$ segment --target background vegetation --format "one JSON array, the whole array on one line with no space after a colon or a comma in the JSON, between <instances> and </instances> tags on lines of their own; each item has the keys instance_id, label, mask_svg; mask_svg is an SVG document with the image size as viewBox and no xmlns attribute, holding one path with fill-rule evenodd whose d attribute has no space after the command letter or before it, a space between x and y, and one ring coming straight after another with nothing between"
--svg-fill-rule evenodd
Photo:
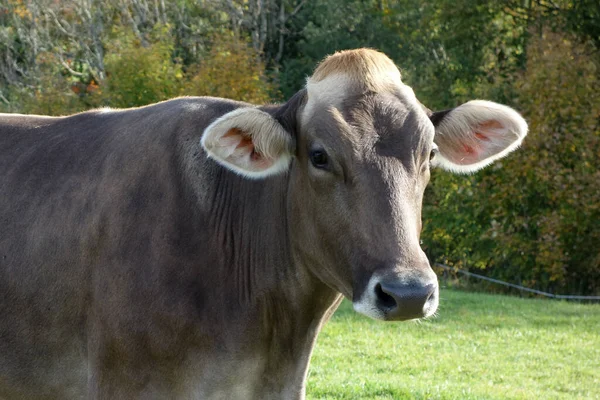
<instances>
[{"instance_id":1,"label":"background vegetation","mask_svg":"<svg viewBox=\"0 0 600 400\"><path fill-rule=\"evenodd\" d=\"M467 269L485 269L487 275L557 293L600 294L600 22L600 3L596 0L434 0L106 0L4 0L0 6L0 112L66 114L100 106L125 107L138 106L181 95L213 95L260 103L285 99L303 86L304 80L318 61L338 49L368 46L383 50L400 66L405 81L412 86L422 102L432 109L450 108L472 98L486 98L511 105L523 113L532 130L521 151L473 176L455 176L436 170L425 200L423 246L432 260Z\"/></svg>"}]
</instances>

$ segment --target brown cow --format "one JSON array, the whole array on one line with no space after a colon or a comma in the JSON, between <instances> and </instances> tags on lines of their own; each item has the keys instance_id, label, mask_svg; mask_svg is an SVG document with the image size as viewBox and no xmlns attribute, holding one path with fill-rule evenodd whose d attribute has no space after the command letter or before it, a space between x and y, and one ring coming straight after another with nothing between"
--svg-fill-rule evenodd
<instances>
[{"instance_id":1,"label":"brown cow","mask_svg":"<svg viewBox=\"0 0 600 400\"><path fill-rule=\"evenodd\" d=\"M422 198L432 165L459 172L472 172L515 149L526 135L527 125L513 109L490 102L474 101L441 113L430 113L416 99L412 90L401 82L399 71L385 55L366 49L337 53L323 61L303 89L283 105L261 107L217 98L181 98L131 110L98 110L60 118L18 115L0 115L0 399L295 399L304 397L307 368L316 336L344 295L362 315L384 320L405 320L433 315L438 305L438 283L419 244Z\"/></svg>"}]
</instances>

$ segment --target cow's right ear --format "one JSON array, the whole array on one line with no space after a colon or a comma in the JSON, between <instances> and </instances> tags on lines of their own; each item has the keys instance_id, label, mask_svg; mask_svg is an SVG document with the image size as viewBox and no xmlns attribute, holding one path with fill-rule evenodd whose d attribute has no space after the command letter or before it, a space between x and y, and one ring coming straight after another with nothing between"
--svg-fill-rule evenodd
<instances>
[{"instance_id":1,"label":"cow's right ear","mask_svg":"<svg viewBox=\"0 0 600 400\"><path fill-rule=\"evenodd\" d=\"M283 127L280 123L267 113L256 108L241 108L225 114L207 127L202 136L201 143L209 156L227 168L243 176L257 179L262 178L280 173L288 169L293 152L293 138Z\"/></svg>"}]
</instances>

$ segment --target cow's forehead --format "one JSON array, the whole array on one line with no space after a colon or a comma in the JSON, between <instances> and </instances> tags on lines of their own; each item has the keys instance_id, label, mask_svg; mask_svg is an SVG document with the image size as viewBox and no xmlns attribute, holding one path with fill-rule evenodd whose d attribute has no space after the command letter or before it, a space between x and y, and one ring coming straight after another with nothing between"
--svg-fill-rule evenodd
<instances>
[{"instance_id":1,"label":"cow's forehead","mask_svg":"<svg viewBox=\"0 0 600 400\"><path fill-rule=\"evenodd\" d=\"M330 107L334 107L341 109L343 104L352 99L358 98L362 93L392 93L396 95L404 102L412 106L419 104L412 89L401 81L399 77L399 73L379 76L379 80L378 85L367 85L366 82L357 81L356 78L346 73L340 72L329 76L318 82L313 82L309 79L307 86L307 101L302 116L303 120L310 118L317 110Z\"/></svg>"},{"instance_id":2,"label":"cow's forehead","mask_svg":"<svg viewBox=\"0 0 600 400\"><path fill-rule=\"evenodd\" d=\"M434 128L425 111L417 104L409 98L397 93L379 93L367 97L361 101L359 106L354 106L351 111L347 113L356 131L363 136L363 143L369 143L368 149L376 150L368 153L376 157L382 156L386 158L400 159L404 164L410 165L426 156L430 150L433 143L434 133Z\"/></svg>"},{"instance_id":3,"label":"cow's forehead","mask_svg":"<svg viewBox=\"0 0 600 400\"><path fill-rule=\"evenodd\" d=\"M363 134L381 136L388 140L393 140L394 136L389 133L411 135L412 139L428 142L433 141L433 128L422 106L416 98L413 90L402 82L400 72L393 62L384 54L370 49L358 49L360 50L343 51L328 57L317 67L314 73L307 81L307 99L300 118L305 127L316 119L323 120L323 115L335 110L344 115L351 115L359 125Z\"/></svg>"},{"instance_id":4,"label":"cow's forehead","mask_svg":"<svg viewBox=\"0 0 600 400\"><path fill-rule=\"evenodd\" d=\"M353 148L353 152L379 154L410 161L414 153L420 153L427 150L433 142L434 128L421 104L417 101L411 88L401 83L396 86L380 93L370 92L362 93L355 90L348 90L341 96L335 96L336 89L341 87L333 84L330 91L323 94L329 95L320 98L305 116L303 126L309 131L320 133L321 138L330 142L340 150L349 146ZM375 153L370 152L371 148L377 150Z\"/></svg>"}]
</instances>

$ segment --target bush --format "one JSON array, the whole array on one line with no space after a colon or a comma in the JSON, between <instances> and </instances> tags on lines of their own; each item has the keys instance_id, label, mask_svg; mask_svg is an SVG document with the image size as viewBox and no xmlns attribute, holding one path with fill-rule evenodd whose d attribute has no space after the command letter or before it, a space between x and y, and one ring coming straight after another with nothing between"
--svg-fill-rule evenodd
<instances>
[{"instance_id":1,"label":"bush","mask_svg":"<svg viewBox=\"0 0 600 400\"><path fill-rule=\"evenodd\" d=\"M209 56L203 60L197 68L191 68L189 81L183 93L190 95L223 97L258 104L268 103L275 94L275 88L266 75L264 65L259 56L248 44L245 40L229 35L215 37Z\"/></svg>"},{"instance_id":2,"label":"bush","mask_svg":"<svg viewBox=\"0 0 600 400\"><path fill-rule=\"evenodd\" d=\"M180 93L183 83L183 72L181 64L172 57L174 49L174 40L167 25L157 25L153 30L149 38L140 38L132 32L121 27L114 28L111 40L107 41L107 50L105 58L105 64L107 77L101 86L101 94L102 102L106 105L120 108L140 106L149 104L175 97Z\"/></svg>"}]
</instances>

